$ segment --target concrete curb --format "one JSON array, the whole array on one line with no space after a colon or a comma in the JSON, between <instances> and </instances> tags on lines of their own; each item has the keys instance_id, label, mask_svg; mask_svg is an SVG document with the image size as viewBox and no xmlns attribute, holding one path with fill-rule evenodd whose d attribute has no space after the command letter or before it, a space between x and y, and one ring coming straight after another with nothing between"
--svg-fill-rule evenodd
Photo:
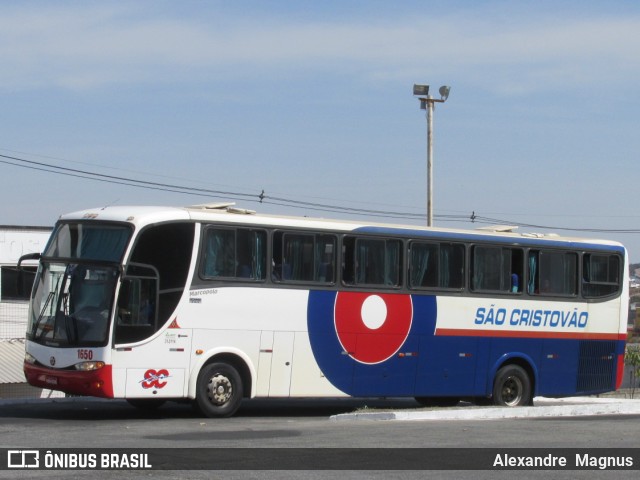
<instances>
[{"instance_id":1,"label":"concrete curb","mask_svg":"<svg viewBox=\"0 0 640 480\"><path fill-rule=\"evenodd\" d=\"M422 410L400 411L358 412L330 416L331 421L341 421L368 420L372 421L387 420L413 421L456 420L485 420L531 418L608 415L631 415L640 414L640 399L597 398L587 397L577 397L569 399L550 399L538 396L534 401L534 407L516 407L512 408L498 407L479 407L445 408Z\"/></svg>"}]
</instances>

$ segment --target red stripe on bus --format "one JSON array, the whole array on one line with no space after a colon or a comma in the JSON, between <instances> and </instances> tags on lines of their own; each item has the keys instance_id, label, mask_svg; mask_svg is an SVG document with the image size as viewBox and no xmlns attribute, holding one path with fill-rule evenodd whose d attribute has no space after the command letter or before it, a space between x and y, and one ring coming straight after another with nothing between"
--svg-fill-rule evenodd
<instances>
[{"instance_id":1,"label":"red stripe on bus","mask_svg":"<svg viewBox=\"0 0 640 480\"><path fill-rule=\"evenodd\" d=\"M84 396L90 396L106 398L114 398L113 391L112 366L108 364L98 370L90 371L82 371L55 369L30 364L25 362L23 368L25 376L29 384L40 388L60 390L67 393Z\"/></svg>"},{"instance_id":2,"label":"red stripe on bus","mask_svg":"<svg viewBox=\"0 0 640 480\"><path fill-rule=\"evenodd\" d=\"M586 340L626 340L626 334L612 333L571 332L527 331L492 330L458 329L436 328L435 336L456 336L495 337L518 338L540 338Z\"/></svg>"}]
</instances>

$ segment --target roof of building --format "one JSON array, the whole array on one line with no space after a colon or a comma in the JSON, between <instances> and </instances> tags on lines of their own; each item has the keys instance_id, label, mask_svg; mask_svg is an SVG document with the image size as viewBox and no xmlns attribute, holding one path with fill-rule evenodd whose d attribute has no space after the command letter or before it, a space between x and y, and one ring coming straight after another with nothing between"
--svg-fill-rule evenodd
<instances>
[{"instance_id":1,"label":"roof of building","mask_svg":"<svg viewBox=\"0 0 640 480\"><path fill-rule=\"evenodd\" d=\"M23 365L25 354L25 342L21 339L14 339L10 340L0 340L0 383L25 383L26 381L23 371Z\"/></svg>"}]
</instances>

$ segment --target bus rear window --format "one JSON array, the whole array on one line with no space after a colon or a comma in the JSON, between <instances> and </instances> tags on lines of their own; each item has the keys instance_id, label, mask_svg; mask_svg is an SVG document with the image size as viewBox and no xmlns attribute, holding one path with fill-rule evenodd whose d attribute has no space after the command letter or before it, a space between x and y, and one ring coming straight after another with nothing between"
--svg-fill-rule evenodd
<instances>
[{"instance_id":1,"label":"bus rear window","mask_svg":"<svg viewBox=\"0 0 640 480\"><path fill-rule=\"evenodd\" d=\"M583 259L583 294L585 298L594 298L607 296L615 294L620 291L620 258L618 255L596 254L584 254Z\"/></svg>"}]
</instances>

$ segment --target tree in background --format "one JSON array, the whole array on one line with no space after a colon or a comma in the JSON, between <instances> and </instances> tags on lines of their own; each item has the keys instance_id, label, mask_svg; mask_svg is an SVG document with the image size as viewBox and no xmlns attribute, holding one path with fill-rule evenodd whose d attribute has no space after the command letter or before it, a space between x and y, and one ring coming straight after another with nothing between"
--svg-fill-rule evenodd
<instances>
[{"instance_id":1,"label":"tree in background","mask_svg":"<svg viewBox=\"0 0 640 480\"><path fill-rule=\"evenodd\" d=\"M628 346L625 353L625 363L633 368L630 370L631 393L631 398L634 398L635 390L637 385L640 378L640 348L637 344L633 346Z\"/></svg>"}]
</instances>

